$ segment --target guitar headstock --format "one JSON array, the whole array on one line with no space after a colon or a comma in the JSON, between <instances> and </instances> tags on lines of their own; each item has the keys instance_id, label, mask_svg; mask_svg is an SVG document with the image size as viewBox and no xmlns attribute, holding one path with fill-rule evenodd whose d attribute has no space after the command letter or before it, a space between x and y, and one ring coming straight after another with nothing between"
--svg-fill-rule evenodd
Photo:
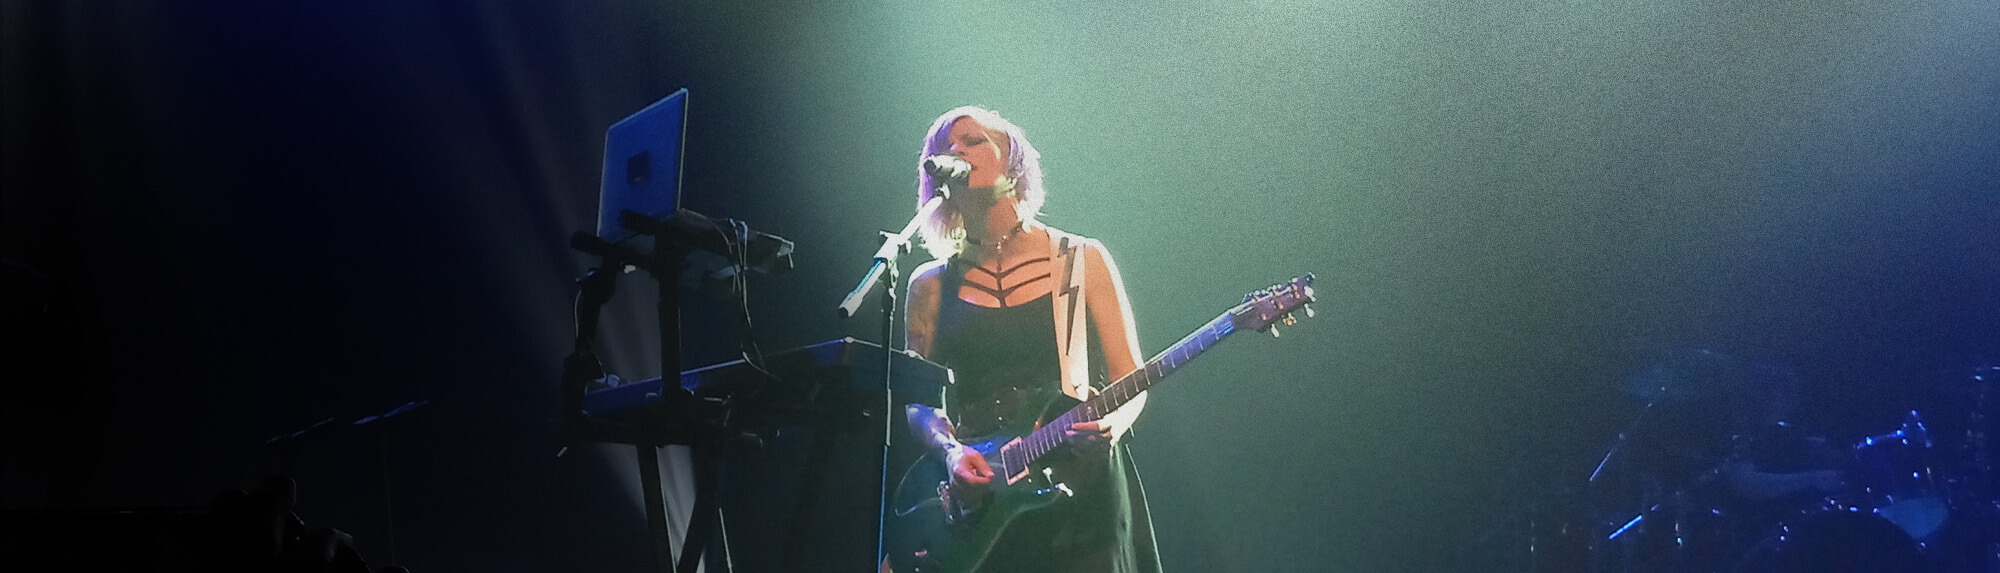
<instances>
[{"instance_id":1,"label":"guitar headstock","mask_svg":"<svg viewBox=\"0 0 2000 573\"><path fill-rule=\"evenodd\" d=\"M1311 284L1315 277L1310 273L1283 283L1245 295L1243 303L1231 311L1236 330L1267 331L1276 336L1275 324L1279 322L1289 325L1296 323L1295 313L1301 311L1308 317L1313 317L1313 312L1309 304L1315 301Z\"/></svg>"}]
</instances>

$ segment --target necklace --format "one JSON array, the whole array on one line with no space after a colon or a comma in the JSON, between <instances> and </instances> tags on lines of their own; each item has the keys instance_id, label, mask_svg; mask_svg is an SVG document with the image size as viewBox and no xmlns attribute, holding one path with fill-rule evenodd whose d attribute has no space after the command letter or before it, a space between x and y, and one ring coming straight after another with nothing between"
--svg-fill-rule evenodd
<instances>
[{"instance_id":1,"label":"necklace","mask_svg":"<svg viewBox=\"0 0 2000 573\"><path fill-rule=\"evenodd\" d=\"M1008 240L1017 235L1024 227L1018 223L1004 234L993 240L993 245L990 251L996 255L1004 254L1004 246ZM984 248L984 241L967 237L965 240L968 244Z\"/></svg>"}]
</instances>

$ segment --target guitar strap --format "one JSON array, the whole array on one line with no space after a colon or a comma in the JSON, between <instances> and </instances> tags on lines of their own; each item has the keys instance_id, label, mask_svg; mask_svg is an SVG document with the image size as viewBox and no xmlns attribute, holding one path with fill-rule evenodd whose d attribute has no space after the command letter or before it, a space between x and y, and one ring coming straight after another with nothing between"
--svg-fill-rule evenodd
<instances>
[{"instance_id":1,"label":"guitar strap","mask_svg":"<svg viewBox=\"0 0 2000 573\"><path fill-rule=\"evenodd\" d=\"M1063 393L1079 400L1088 398L1090 390L1088 371L1088 339L1086 328L1084 279L1085 275L1083 245L1089 239L1045 227L1051 237L1051 261L1056 264L1057 272L1053 300L1053 322L1060 361Z\"/></svg>"}]
</instances>

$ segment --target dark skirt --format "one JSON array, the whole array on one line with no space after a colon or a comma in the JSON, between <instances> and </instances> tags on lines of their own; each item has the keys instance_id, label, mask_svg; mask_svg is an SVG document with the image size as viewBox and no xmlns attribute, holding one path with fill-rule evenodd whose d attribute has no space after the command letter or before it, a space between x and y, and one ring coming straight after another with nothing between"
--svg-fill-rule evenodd
<instances>
[{"instance_id":1,"label":"dark skirt","mask_svg":"<svg viewBox=\"0 0 2000 573\"><path fill-rule=\"evenodd\" d=\"M1056 479L1070 487L1076 496L1022 515L1008 526L979 572L996 572L1150 573L1162 570L1142 484L1124 445L1113 446L1108 457L1093 459L1071 458L1056 466Z\"/></svg>"}]
</instances>

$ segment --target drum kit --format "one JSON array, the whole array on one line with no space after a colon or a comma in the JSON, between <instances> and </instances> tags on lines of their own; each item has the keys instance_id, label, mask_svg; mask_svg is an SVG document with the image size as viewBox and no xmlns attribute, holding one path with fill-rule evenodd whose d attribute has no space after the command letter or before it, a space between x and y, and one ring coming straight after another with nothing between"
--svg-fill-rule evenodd
<instances>
[{"instance_id":1,"label":"drum kit","mask_svg":"<svg viewBox=\"0 0 2000 573\"><path fill-rule=\"evenodd\" d=\"M1928 399L1910 401L1899 425L1878 429L1851 441L1829 439L1779 419L1798 403L1796 377L1762 376L1730 357L1705 350L1681 350L1626 380L1628 391L1645 404L1581 482L1528 503L1481 539L1502 539L1506 558L1493 566L1528 571L1817 571L2000 572L2000 475L1994 459L1994 410L2000 400L2000 367L1982 366L1929 379Z\"/></svg>"}]
</instances>

